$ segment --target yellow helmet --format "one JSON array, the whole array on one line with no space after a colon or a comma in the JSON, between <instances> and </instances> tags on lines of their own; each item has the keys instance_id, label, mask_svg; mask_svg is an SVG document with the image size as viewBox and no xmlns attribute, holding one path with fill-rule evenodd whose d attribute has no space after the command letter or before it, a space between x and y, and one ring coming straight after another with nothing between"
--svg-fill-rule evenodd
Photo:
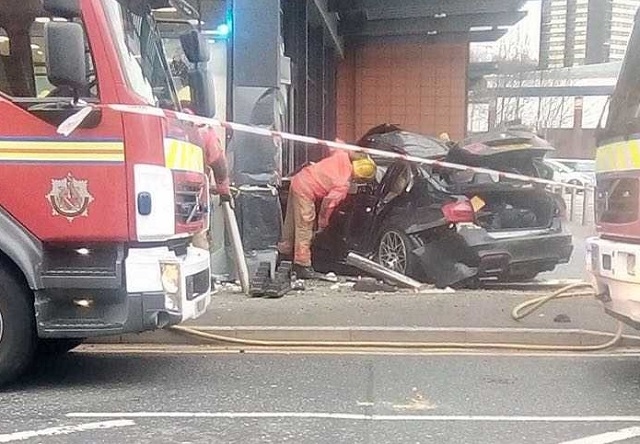
<instances>
[{"instance_id":1,"label":"yellow helmet","mask_svg":"<svg viewBox=\"0 0 640 444\"><path fill-rule=\"evenodd\" d=\"M374 161L369 157L366 157L358 159L352 161L353 171L354 178L358 180L369 181L374 179L376 175L376 169L377 167Z\"/></svg>"}]
</instances>

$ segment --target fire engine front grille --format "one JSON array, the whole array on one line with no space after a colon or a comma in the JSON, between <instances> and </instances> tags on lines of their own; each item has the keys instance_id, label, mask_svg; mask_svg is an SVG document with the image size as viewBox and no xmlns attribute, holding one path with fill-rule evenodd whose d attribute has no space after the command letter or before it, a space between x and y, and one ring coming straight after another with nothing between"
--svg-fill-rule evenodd
<instances>
[{"instance_id":1,"label":"fire engine front grille","mask_svg":"<svg viewBox=\"0 0 640 444\"><path fill-rule=\"evenodd\" d=\"M209 271L210 270L206 269L193 275L186 277L186 296L187 300L192 300L204 293L209 289L210 281L210 276Z\"/></svg>"},{"instance_id":2,"label":"fire engine front grille","mask_svg":"<svg viewBox=\"0 0 640 444\"><path fill-rule=\"evenodd\" d=\"M175 199L175 205L176 221L181 224L190 224L202 220L207 215L206 200L203 194L203 184L185 183L176 184Z\"/></svg>"}]
</instances>

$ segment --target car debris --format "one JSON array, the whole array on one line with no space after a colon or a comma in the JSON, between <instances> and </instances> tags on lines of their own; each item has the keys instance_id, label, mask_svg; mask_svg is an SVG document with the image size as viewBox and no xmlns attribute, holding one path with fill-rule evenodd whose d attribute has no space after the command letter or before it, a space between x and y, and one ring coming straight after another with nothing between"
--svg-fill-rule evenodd
<instances>
[{"instance_id":1,"label":"car debris","mask_svg":"<svg viewBox=\"0 0 640 444\"><path fill-rule=\"evenodd\" d=\"M329 287L330 290L339 291L343 289L347 289L350 290L354 288L355 284L355 282L351 282L345 281L347 282L338 282L334 284Z\"/></svg>"},{"instance_id":2,"label":"car debris","mask_svg":"<svg viewBox=\"0 0 640 444\"><path fill-rule=\"evenodd\" d=\"M389 293L393 293L398 291L397 287L375 278L369 278L365 277L358 280L353 286L353 291L371 293L376 293L380 292Z\"/></svg>"},{"instance_id":3,"label":"car debris","mask_svg":"<svg viewBox=\"0 0 640 444\"><path fill-rule=\"evenodd\" d=\"M571 319L568 315L564 314L558 314L554 319L553 321L557 323L571 323Z\"/></svg>"}]
</instances>

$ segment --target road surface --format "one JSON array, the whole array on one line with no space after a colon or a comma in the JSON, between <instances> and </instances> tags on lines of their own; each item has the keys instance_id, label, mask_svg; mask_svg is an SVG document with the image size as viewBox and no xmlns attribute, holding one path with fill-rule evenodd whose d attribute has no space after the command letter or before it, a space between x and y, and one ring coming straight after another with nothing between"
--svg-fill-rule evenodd
<instances>
[{"instance_id":1,"label":"road surface","mask_svg":"<svg viewBox=\"0 0 640 444\"><path fill-rule=\"evenodd\" d=\"M19 384L0 393L0 442L48 443L266 443L270 442L315 443L558 443L599 444L611 442L640 442L640 355L628 353L588 355L420 354L359 353L334 351L317 352L273 351L261 353L182 348L165 351L123 351L77 352L40 368Z\"/></svg>"}]
</instances>

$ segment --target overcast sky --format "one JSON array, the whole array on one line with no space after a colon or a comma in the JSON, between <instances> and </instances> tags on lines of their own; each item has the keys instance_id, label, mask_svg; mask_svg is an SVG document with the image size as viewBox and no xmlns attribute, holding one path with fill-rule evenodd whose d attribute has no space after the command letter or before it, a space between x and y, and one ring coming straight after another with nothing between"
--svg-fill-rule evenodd
<instances>
[{"instance_id":1,"label":"overcast sky","mask_svg":"<svg viewBox=\"0 0 640 444\"><path fill-rule=\"evenodd\" d=\"M537 60L539 53L540 32L541 14L541 0L530 0L525 4L523 9L527 11L527 16L511 29L503 38L505 41L510 42L517 41L520 35L528 35L529 50L530 56Z\"/></svg>"},{"instance_id":2,"label":"overcast sky","mask_svg":"<svg viewBox=\"0 0 640 444\"><path fill-rule=\"evenodd\" d=\"M508 33L497 42L474 44L472 46L471 53L472 61L490 61L497 56L499 47L518 46L522 45L522 42L526 42L528 46L528 52L531 59L538 60L539 56L540 27L541 17L541 0L531 0L524 4L523 10L527 11L527 16L517 24L510 29ZM526 40L522 36L527 36Z\"/></svg>"}]
</instances>

